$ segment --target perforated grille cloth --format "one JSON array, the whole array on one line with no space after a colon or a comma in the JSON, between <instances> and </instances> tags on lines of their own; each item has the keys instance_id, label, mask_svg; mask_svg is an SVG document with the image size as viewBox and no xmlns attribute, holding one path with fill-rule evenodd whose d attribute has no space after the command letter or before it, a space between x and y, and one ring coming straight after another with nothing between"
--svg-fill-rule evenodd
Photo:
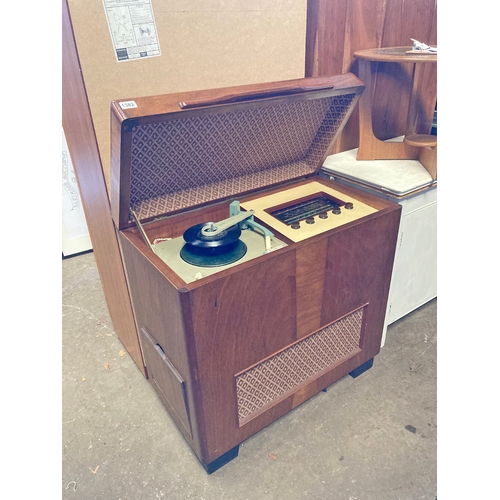
<instances>
[{"instance_id":1,"label":"perforated grille cloth","mask_svg":"<svg viewBox=\"0 0 500 500\"><path fill-rule=\"evenodd\" d=\"M313 173L323 159L326 152L350 107L356 94L352 94L255 108L250 108L135 126L132 131L131 180L131 205L141 218L151 217L234 195L239 193L274 184Z\"/></svg>"},{"instance_id":2,"label":"perforated grille cloth","mask_svg":"<svg viewBox=\"0 0 500 500\"><path fill-rule=\"evenodd\" d=\"M359 351L359 347L364 307L293 345L241 374L236 377L236 384L239 421L241 425L243 420L267 404L285 396L301 383L305 382L323 370L331 366L346 356Z\"/></svg>"}]
</instances>

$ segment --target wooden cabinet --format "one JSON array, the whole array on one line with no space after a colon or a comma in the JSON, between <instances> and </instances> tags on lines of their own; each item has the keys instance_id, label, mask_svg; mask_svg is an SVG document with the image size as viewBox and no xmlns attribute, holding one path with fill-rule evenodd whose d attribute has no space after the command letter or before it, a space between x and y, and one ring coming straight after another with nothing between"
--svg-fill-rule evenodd
<instances>
[{"instance_id":1,"label":"wooden cabinet","mask_svg":"<svg viewBox=\"0 0 500 500\"><path fill-rule=\"evenodd\" d=\"M209 473L236 456L240 443L345 375L362 373L379 352L401 211L399 205L319 177L318 170L364 87L352 74L209 92L135 99L135 109L113 103L112 205L148 377L182 434ZM159 252L160 246L179 241L191 227L215 231L220 221L242 215L249 218L238 224L248 255L215 270L200 266L194 279L175 271L179 255ZM335 211L300 212L312 199L332 202ZM300 214L297 230L291 228L290 221L277 220L275 208ZM245 239L248 231L258 233L259 255L250 255L253 243ZM233 163L220 164L222 157L231 157ZM227 150L233 145L246 155ZM178 102L192 105L179 110Z\"/></svg>"}]
</instances>

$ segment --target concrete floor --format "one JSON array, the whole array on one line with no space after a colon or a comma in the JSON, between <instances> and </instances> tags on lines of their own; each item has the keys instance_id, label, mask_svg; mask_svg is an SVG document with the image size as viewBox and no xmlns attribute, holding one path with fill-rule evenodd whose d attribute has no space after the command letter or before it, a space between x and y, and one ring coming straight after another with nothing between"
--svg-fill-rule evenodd
<instances>
[{"instance_id":1,"label":"concrete floor","mask_svg":"<svg viewBox=\"0 0 500 500\"><path fill-rule=\"evenodd\" d=\"M62 498L78 500L134 500L163 498L174 500L261 500L391 500L436 499L437 485L436 300L432 301L389 327L385 346L375 360L373 368L357 378L345 377L242 444L237 458L211 475L206 474L147 381L124 349L113 330L105 302L93 254L89 253L63 260L62 439Z\"/></svg>"}]
</instances>

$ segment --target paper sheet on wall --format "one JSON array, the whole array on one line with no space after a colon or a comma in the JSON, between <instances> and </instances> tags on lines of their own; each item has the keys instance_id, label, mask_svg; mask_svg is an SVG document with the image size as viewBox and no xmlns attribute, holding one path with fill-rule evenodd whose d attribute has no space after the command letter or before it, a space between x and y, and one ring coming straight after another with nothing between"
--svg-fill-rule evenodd
<instances>
[{"instance_id":1,"label":"paper sheet on wall","mask_svg":"<svg viewBox=\"0 0 500 500\"><path fill-rule=\"evenodd\" d=\"M104 8L113 45L118 62L133 60L161 55L154 16L151 4L151 0L103 0Z\"/></svg>"},{"instance_id":2,"label":"paper sheet on wall","mask_svg":"<svg viewBox=\"0 0 500 500\"><path fill-rule=\"evenodd\" d=\"M64 256L72 255L81 252L86 251L92 248L79 190L65 135L63 129L62 134L62 240L62 252Z\"/></svg>"}]
</instances>

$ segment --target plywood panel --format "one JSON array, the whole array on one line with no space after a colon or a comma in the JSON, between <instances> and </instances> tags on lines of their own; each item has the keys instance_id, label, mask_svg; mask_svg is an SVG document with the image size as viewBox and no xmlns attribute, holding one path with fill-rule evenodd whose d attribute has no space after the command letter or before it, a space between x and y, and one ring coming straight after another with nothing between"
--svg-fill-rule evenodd
<instances>
[{"instance_id":1,"label":"plywood panel","mask_svg":"<svg viewBox=\"0 0 500 500\"><path fill-rule=\"evenodd\" d=\"M304 77L306 16L306 0L261 0L249 2L242 0L190 0L153 0L152 4L162 56L117 62L108 27L102 0L68 0L78 51L97 137L106 183L109 190L109 137L110 133L109 104L114 99L282 80Z\"/></svg>"},{"instance_id":2,"label":"plywood panel","mask_svg":"<svg viewBox=\"0 0 500 500\"><path fill-rule=\"evenodd\" d=\"M83 83L66 2L62 1L62 62L63 70L62 93L62 121L79 186L93 248L107 304L115 332L143 374L145 370L138 338L116 235L110 213L110 209L89 107Z\"/></svg>"}]
</instances>

